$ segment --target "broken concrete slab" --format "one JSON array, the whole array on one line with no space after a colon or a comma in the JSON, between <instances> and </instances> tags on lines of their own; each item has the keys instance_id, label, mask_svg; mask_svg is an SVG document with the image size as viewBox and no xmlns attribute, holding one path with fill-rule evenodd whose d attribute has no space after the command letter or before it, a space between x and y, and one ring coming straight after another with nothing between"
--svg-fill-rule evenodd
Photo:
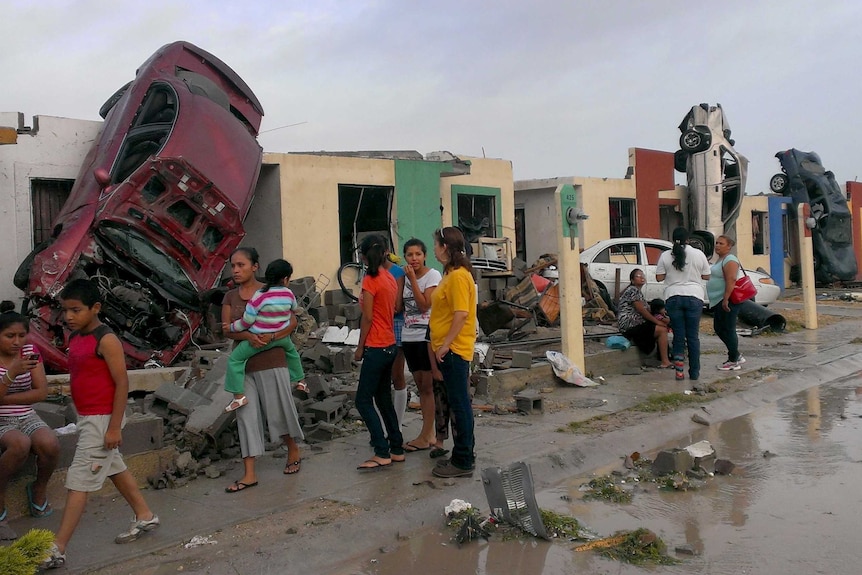
<instances>
[{"instance_id":1,"label":"broken concrete slab","mask_svg":"<svg viewBox=\"0 0 862 575\"><path fill-rule=\"evenodd\" d=\"M323 344L324 343L344 344L350 332L349 327L343 326L329 326L326 331L322 339Z\"/></svg>"},{"instance_id":2,"label":"broken concrete slab","mask_svg":"<svg viewBox=\"0 0 862 575\"><path fill-rule=\"evenodd\" d=\"M652 467L653 474L658 476L676 473L683 473L692 468L693 459L690 453L684 449L675 448L675 449L660 451L653 462Z\"/></svg>"},{"instance_id":3,"label":"broken concrete slab","mask_svg":"<svg viewBox=\"0 0 862 575\"><path fill-rule=\"evenodd\" d=\"M512 368L530 369L532 367L533 359L532 352L528 351L514 350L512 352Z\"/></svg>"},{"instance_id":4,"label":"broken concrete slab","mask_svg":"<svg viewBox=\"0 0 862 575\"><path fill-rule=\"evenodd\" d=\"M704 440L688 446L684 449L692 456L693 463L693 467L702 469L708 473L712 473L714 469L716 458L716 453L709 441Z\"/></svg>"},{"instance_id":5,"label":"broken concrete slab","mask_svg":"<svg viewBox=\"0 0 862 575\"><path fill-rule=\"evenodd\" d=\"M359 342L360 334L360 329L351 329L347 337L344 342L345 345L354 347L358 346Z\"/></svg>"}]
</instances>

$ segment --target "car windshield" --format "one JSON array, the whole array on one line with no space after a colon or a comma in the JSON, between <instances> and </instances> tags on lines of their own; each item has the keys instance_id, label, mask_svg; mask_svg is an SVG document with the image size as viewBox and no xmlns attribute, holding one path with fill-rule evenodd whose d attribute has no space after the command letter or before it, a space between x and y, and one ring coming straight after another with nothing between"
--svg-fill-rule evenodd
<instances>
[{"instance_id":1,"label":"car windshield","mask_svg":"<svg viewBox=\"0 0 862 575\"><path fill-rule=\"evenodd\" d=\"M178 262L158 249L145 237L133 229L104 225L99 228L100 236L109 242L114 250L118 251L120 256L125 256L131 259L135 269L135 273L147 281L153 273L158 276L155 280L160 287L174 293L173 286L179 287L181 290L196 293L193 283ZM188 294L176 294L181 300ZM115 262L122 265L122 260Z\"/></svg>"}]
</instances>

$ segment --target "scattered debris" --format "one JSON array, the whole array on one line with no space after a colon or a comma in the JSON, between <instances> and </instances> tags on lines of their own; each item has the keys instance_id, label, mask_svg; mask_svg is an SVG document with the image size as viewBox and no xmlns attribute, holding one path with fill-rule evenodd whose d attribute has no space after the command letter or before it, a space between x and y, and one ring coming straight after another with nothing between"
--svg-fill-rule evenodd
<instances>
[{"instance_id":1,"label":"scattered debris","mask_svg":"<svg viewBox=\"0 0 862 575\"><path fill-rule=\"evenodd\" d=\"M609 558L637 565L651 564L660 565L669 565L676 564L680 561L666 555L666 544L654 533L647 529L642 528L629 532L618 532L614 536L584 544L574 549L579 552L597 550L603 555Z\"/></svg>"},{"instance_id":2,"label":"scattered debris","mask_svg":"<svg viewBox=\"0 0 862 575\"><path fill-rule=\"evenodd\" d=\"M212 536L204 536L196 535L188 542L183 545L184 548L187 549L198 547L206 545L213 545L217 544L217 541L211 539Z\"/></svg>"}]
</instances>

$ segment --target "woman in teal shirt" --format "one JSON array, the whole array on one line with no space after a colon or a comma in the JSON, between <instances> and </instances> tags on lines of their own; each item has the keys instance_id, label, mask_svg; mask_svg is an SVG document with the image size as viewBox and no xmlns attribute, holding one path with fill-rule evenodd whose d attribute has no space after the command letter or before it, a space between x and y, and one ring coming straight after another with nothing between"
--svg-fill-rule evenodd
<instances>
[{"instance_id":1,"label":"woman in teal shirt","mask_svg":"<svg viewBox=\"0 0 862 575\"><path fill-rule=\"evenodd\" d=\"M711 273L706 288L713 319L714 330L728 350L728 358L724 363L718 366L718 370L725 371L739 370L745 361L739 352L736 325L740 304L735 304L730 301L730 296L734 288L738 273L741 268L738 258L730 252L735 243L729 236L721 235L716 239L715 252L719 258L716 263L711 266Z\"/></svg>"}]
</instances>

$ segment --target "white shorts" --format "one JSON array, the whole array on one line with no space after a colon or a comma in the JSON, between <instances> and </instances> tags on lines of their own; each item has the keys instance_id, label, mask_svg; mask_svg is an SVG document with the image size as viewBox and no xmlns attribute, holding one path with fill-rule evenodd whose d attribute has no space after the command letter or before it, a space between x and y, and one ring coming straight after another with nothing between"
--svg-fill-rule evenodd
<instances>
[{"instance_id":1,"label":"white shorts","mask_svg":"<svg viewBox=\"0 0 862 575\"><path fill-rule=\"evenodd\" d=\"M101 489L106 479L127 469L119 449L105 450L104 445L104 438L111 419L111 415L95 415L91 416L79 416L77 424L79 431L79 436L73 460L68 470L65 485L67 489L82 492L93 492Z\"/></svg>"}]
</instances>

